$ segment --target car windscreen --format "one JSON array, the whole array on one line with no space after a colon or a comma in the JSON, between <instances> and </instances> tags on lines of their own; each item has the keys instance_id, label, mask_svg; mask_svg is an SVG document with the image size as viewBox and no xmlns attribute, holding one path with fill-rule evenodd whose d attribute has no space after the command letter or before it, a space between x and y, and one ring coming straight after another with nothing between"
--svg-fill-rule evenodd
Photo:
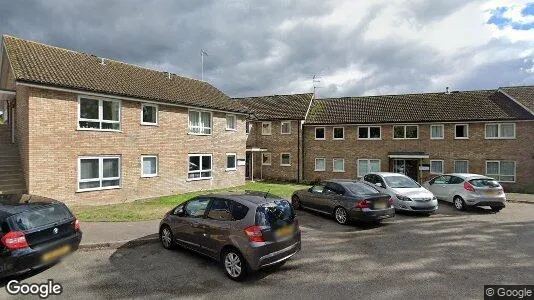
<instances>
[{"instance_id":1,"label":"car windscreen","mask_svg":"<svg viewBox=\"0 0 534 300\"><path fill-rule=\"evenodd\" d=\"M496 180L489 178L480 178L478 179L473 179L469 181L473 186L477 187L481 187L496 188L500 187L500 185Z\"/></svg>"},{"instance_id":2,"label":"car windscreen","mask_svg":"<svg viewBox=\"0 0 534 300\"><path fill-rule=\"evenodd\" d=\"M264 204L258 207L256 211L256 226L265 226L270 227L274 229L280 228L293 222L295 215L291 205L288 201L284 200L274 200L274 201Z\"/></svg>"},{"instance_id":3,"label":"car windscreen","mask_svg":"<svg viewBox=\"0 0 534 300\"><path fill-rule=\"evenodd\" d=\"M344 186L342 187L344 187L352 193L356 195L370 195L379 194L380 192L376 189L372 187L367 184L358 182L349 182L341 184Z\"/></svg>"},{"instance_id":4,"label":"car windscreen","mask_svg":"<svg viewBox=\"0 0 534 300\"><path fill-rule=\"evenodd\" d=\"M385 176L384 178L388 186L392 188L418 188L421 186L420 185L410 178L403 176Z\"/></svg>"},{"instance_id":5,"label":"car windscreen","mask_svg":"<svg viewBox=\"0 0 534 300\"><path fill-rule=\"evenodd\" d=\"M64 222L73 218L73 216L70 212L64 205L58 204L53 204L40 208L19 213L10 217L10 222L19 230L30 230L44 226L54 224L60 223Z\"/></svg>"}]
</instances>

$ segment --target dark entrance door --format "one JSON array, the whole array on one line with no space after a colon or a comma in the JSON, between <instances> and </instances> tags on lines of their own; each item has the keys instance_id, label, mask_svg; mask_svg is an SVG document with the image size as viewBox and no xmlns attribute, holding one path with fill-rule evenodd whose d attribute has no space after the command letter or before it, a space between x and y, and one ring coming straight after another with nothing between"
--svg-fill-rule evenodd
<instances>
[{"instance_id":1,"label":"dark entrance door","mask_svg":"<svg viewBox=\"0 0 534 300\"><path fill-rule=\"evenodd\" d=\"M251 177L251 157L252 153L250 152L246 152L246 159L245 174L245 178L248 179Z\"/></svg>"},{"instance_id":2,"label":"dark entrance door","mask_svg":"<svg viewBox=\"0 0 534 300\"><path fill-rule=\"evenodd\" d=\"M394 159L393 162L393 172L403 174L411 178L416 181L419 181L419 170L418 172L419 166L419 160L417 159Z\"/></svg>"}]
</instances>

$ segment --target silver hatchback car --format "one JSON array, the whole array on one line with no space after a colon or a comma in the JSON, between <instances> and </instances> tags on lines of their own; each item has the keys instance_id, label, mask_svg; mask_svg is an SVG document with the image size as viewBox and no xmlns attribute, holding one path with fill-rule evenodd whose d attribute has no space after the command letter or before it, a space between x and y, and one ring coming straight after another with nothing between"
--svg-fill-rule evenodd
<instances>
[{"instance_id":1,"label":"silver hatchback car","mask_svg":"<svg viewBox=\"0 0 534 300\"><path fill-rule=\"evenodd\" d=\"M497 212L505 207L506 196L501 185L494 179L486 176L474 174L460 173L454 173L450 174L445 174L433 178L422 185L429 189L440 200L452 202L457 210L463 210L470 206L489 206L493 211Z\"/></svg>"}]
</instances>

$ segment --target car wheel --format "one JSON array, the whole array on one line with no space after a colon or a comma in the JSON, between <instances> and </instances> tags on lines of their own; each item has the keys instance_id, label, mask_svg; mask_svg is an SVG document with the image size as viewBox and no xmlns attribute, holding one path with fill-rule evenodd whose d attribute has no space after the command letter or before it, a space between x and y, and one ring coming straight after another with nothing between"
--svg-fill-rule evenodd
<instances>
[{"instance_id":1,"label":"car wheel","mask_svg":"<svg viewBox=\"0 0 534 300\"><path fill-rule=\"evenodd\" d=\"M176 244L175 244L173 235L171 230L169 226L165 225L161 227L160 232L160 240L163 247L167 249L171 249L175 248Z\"/></svg>"},{"instance_id":2,"label":"car wheel","mask_svg":"<svg viewBox=\"0 0 534 300\"><path fill-rule=\"evenodd\" d=\"M302 208L300 201L300 198L298 196L294 195L292 197L292 205L294 209L301 210Z\"/></svg>"},{"instance_id":3,"label":"car wheel","mask_svg":"<svg viewBox=\"0 0 534 300\"><path fill-rule=\"evenodd\" d=\"M497 207L493 206L492 205L491 210L496 213L502 210L502 207Z\"/></svg>"},{"instance_id":4,"label":"car wheel","mask_svg":"<svg viewBox=\"0 0 534 300\"><path fill-rule=\"evenodd\" d=\"M348 214L345 208L341 207L336 207L334 211L334 215L335 219L338 223L343 225L347 224L348 220Z\"/></svg>"},{"instance_id":5,"label":"car wheel","mask_svg":"<svg viewBox=\"0 0 534 300\"><path fill-rule=\"evenodd\" d=\"M465 203L463 199L459 196L455 196L457 197L454 197L453 202L454 206L457 210L461 211L465 209Z\"/></svg>"},{"instance_id":6,"label":"car wheel","mask_svg":"<svg viewBox=\"0 0 534 300\"><path fill-rule=\"evenodd\" d=\"M232 248L227 250L223 253L222 260L223 267L227 276L231 279L237 281L241 281L245 278L247 271L247 267L246 262L240 252Z\"/></svg>"}]
</instances>

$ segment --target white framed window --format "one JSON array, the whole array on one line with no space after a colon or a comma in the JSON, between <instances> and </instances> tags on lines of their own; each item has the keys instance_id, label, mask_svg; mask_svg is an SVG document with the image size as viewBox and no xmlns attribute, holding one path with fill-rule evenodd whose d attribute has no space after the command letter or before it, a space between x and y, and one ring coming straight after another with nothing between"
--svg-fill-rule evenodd
<instances>
[{"instance_id":1,"label":"white framed window","mask_svg":"<svg viewBox=\"0 0 534 300\"><path fill-rule=\"evenodd\" d=\"M262 135L271 135L272 127L272 123L270 122L262 122Z\"/></svg>"},{"instance_id":2,"label":"white framed window","mask_svg":"<svg viewBox=\"0 0 534 300\"><path fill-rule=\"evenodd\" d=\"M226 156L226 170L229 171L237 170L237 154L235 153L227 153Z\"/></svg>"},{"instance_id":3,"label":"white framed window","mask_svg":"<svg viewBox=\"0 0 534 300\"><path fill-rule=\"evenodd\" d=\"M315 158L315 167L314 171L319 172L326 171L326 159L324 158Z\"/></svg>"},{"instance_id":4,"label":"white framed window","mask_svg":"<svg viewBox=\"0 0 534 300\"><path fill-rule=\"evenodd\" d=\"M141 124L144 125L157 125L158 123L158 106L154 104L142 103L141 106Z\"/></svg>"},{"instance_id":5,"label":"white framed window","mask_svg":"<svg viewBox=\"0 0 534 300\"><path fill-rule=\"evenodd\" d=\"M120 188L121 180L120 156L96 156L94 157L82 156L78 158L78 191L90 191Z\"/></svg>"},{"instance_id":6,"label":"white framed window","mask_svg":"<svg viewBox=\"0 0 534 300\"><path fill-rule=\"evenodd\" d=\"M359 126L358 129L358 139L365 140L380 140L381 138L381 126Z\"/></svg>"},{"instance_id":7,"label":"white framed window","mask_svg":"<svg viewBox=\"0 0 534 300\"><path fill-rule=\"evenodd\" d=\"M493 160L491 161L486 161L486 176L493 178L500 182L516 182L516 161L505 161Z\"/></svg>"},{"instance_id":8,"label":"white framed window","mask_svg":"<svg viewBox=\"0 0 534 300\"><path fill-rule=\"evenodd\" d=\"M262 165L271 165L271 153L265 152L263 152L262 155Z\"/></svg>"},{"instance_id":9,"label":"white framed window","mask_svg":"<svg viewBox=\"0 0 534 300\"><path fill-rule=\"evenodd\" d=\"M344 159L342 158L334 158L333 161L333 172L345 172L344 165Z\"/></svg>"},{"instance_id":10,"label":"white framed window","mask_svg":"<svg viewBox=\"0 0 534 300\"><path fill-rule=\"evenodd\" d=\"M291 166L291 154L289 153L281 153L280 166Z\"/></svg>"},{"instance_id":11,"label":"white framed window","mask_svg":"<svg viewBox=\"0 0 534 300\"><path fill-rule=\"evenodd\" d=\"M467 160L455 160L454 163L454 172L457 173L468 173L469 171L469 161Z\"/></svg>"},{"instance_id":12,"label":"white framed window","mask_svg":"<svg viewBox=\"0 0 534 300\"><path fill-rule=\"evenodd\" d=\"M315 140L324 140L326 139L325 132L325 127L315 127Z\"/></svg>"},{"instance_id":13,"label":"white framed window","mask_svg":"<svg viewBox=\"0 0 534 300\"><path fill-rule=\"evenodd\" d=\"M357 177L362 177L367 174L373 172L380 172L381 159L358 159L357 162Z\"/></svg>"},{"instance_id":14,"label":"white framed window","mask_svg":"<svg viewBox=\"0 0 534 300\"><path fill-rule=\"evenodd\" d=\"M236 131L237 129L237 116L233 114L226 114L226 130L232 131Z\"/></svg>"},{"instance_id":15,"label":"white framed window","mask_svg":"<svg viewBox=\"0 0 534 300\"><path fill-rule=\"evenodd\" d=\"M485 127L485 138L488 139L514 139L516 138L515 129L515 123L495 123L493 124L486 124Z\"/></svg>"},{"instance_id":16,"label":"white framed window","mask_svg":"<svg viewBox=\"0 0 534 300\"><path fill-rule=\"evenodd\" d=\"M430 173L433 174L443 174L444 172L444 161L442 160L430 160Z\"/></svg>"},{"instance_id":17,"label":"white framed window","mask_svg":"<svg viewBox=\"0 0 534 300\"><path fill-rule=\"evenodd\" d=\"M212 179L212 154L188 154L188 180L195 180Z\"/></svg>"},{"instance_id":18,"label":"white framed window","mask_svg":"<svg viewBox=\"0 0 534 300\"><path fill-rule=\"evenodd\" d=\"M281 134L285 134L287 135L291 134L291 121L282 121L281 124Z\"/></svg>"},{"instance_id":19,"label":"white framed window","mask_svg":"<svg viewBox=\"0 0 534 300\"><path fill-rule=\"evenodd\" d=\"M343 140L344 138L344 127L333 127L333 140Z\"/></svg>"},{"instance_id":20,"label":"white framed window","mask_svg":"<svg viewBox=\"0 0 534 300\"><path fill-rule=\"evenodd\" d=\"M209 111L189 110L189 134L200 135L211 135L212 131L212 113Z\"/></svg>"},{"instance_id":21,"label":"white framed window","mask_svg":"<svg viewBox=\"0 0 534 300\"><path fill-rule=\"evenodd\" d=\"M436 125L430 125L430 139L444 139L444 126L443 124L440 124Z\"/></svg>"},{"instance_id":22,"label":"white framed window","mask_svg":"<svg viewBox=\"0 0 534 300\"><path fill-rule=\"evenodd\" d=\"M251 129L252 125L252 123L248 121L246 121L246 125L245 132L247 135L250 134Z\"/></svg>"},{"instance_id":23,"label":"white framed window","mask_svg":"<svg viewBox=\"0 0 534 300\"><path fill-rule=\"evenodd\" d=\"M121 103L119 100L115 100L100 98L92 98L84 96L78 96L78 130L90 130L113 131L120 131L120 119Z\"/></svg>"},{"instance_id":24,"label":"white framed window","mask_svg":"<svg viewBox=\"0 0 534 300\"><path fill-rule=\"evenodd\" d=\"M417 125L394 125L393 128L393 139L418 139L418 132L419 126Z\"/></svg>"},{"instance_id":25,"label":"white framed window","mask_svg":"<svg viewBox=\"0 0 534 300\"><path fill-rule=\"evenodd\" d=\"M455 124L455 139L468 139L469 137L469 128L468 124Z\"/></svg>"},{"instance_id":26,"label":"white framed window","mask_svg":"<svg viewBox=\"0 0 534 300\"><path fill-rule=\"evenodd\" d=\"M142 155L141 158L141 177L154 177L158 176L158 156L154 155Z\"/></svg>"}]
</instances>

